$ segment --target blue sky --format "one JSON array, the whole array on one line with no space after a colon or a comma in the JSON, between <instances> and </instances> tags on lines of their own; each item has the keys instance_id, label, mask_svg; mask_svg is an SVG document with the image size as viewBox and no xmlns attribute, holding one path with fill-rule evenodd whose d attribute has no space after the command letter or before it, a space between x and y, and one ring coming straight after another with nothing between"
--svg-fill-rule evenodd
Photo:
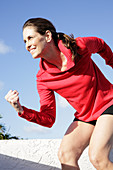
<instances>
[{"instance_id":1,"label":"blue sky","mask_svg":"<svg viewBox=\"0 0 113 170\"><path fill-rule=\"evenodd\" d=\"M97 0L93 1L89 0L78 0L80 1L72 0L68 1L68 0L40 0L11 0L9 1L5 0L0 2L0 114L4 117L0 121L6 125L8 132L12 134L26 139L43 138L62 138L67 128L74 118L74 114L75 110L64 100L56 94L57 110L57 114L56 121L52 128L50 129L29 122L19 117L14 109L5 101L4 97L10 89L14 90L14 89L18 90L21 104L33 109L39 110L39 98L36 87L36 74L39 69L39 59L35 60L31 58L33 57L25 50L22 34L22 27L25 21L30 18L37 17L43 17L49 19L55 26L58 32L64 32L69 35L69 34L73 33L75 37L84 36L96 36L104 39L113 51L113 0ZM109 66L105 66L104 60L98 55L94 53L93 60L94 60L111 83L113 83L113 70Z\"/></svg>"}]
</instances>

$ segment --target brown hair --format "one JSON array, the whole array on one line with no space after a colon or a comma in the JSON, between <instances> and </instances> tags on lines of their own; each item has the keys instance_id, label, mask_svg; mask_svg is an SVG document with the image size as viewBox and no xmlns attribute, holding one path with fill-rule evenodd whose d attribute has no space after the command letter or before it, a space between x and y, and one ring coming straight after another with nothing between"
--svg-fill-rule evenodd
<instances>
[{"instance_id":1,"label":"brown hair","mask_svg":"<svg viewBox=\"0 0 113 170\"><path fill-rule=\"evenodd\" d=\"M58 33L56 32L56 28L54 26L49 20L42 18L30 18L32 19L28 19L25 23L24 22L23 29L28 26L32 26L36 27L36 31L42 35L44 35L47 30L48 30L52 33L52 37L56 46L58 47L58 40L62 40L63 43L65 47L71 50L72 54L72 60L75 60L76 61L77 54L77 50L76 39L75 41L74 37L72 33L71 36L69 36L63 33Z\"/></svg>"}]
</instances>

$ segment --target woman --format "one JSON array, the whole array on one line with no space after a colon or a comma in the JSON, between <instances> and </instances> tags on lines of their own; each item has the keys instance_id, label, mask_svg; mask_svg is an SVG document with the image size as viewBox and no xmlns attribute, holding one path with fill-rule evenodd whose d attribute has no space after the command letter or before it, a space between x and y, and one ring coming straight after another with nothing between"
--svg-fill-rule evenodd
<instances>
[{"instance_id":1,"label":"woman","mask_svg":"<svg viewBox=\"0 0 113 170\"><path fill-rule=\"evenodd\" d=\"M18 113L20 117L24 118L29 121L48 127L52 127L55 121L56 108L55 103L54 91L62 96L76 109L75 118L73 122L72 122L62 140L58 155L63 170L79 170L78 160L85 148L89 145L89 157L91 162L96 169L101 170L109 170L113 169L113 163L109 160L108 156L113 143L113 85L107 80L93 61L92 62L91 55L93 53L97 53L105 59L106 63L113 68L113 54L110 48L102 39L95 37L79 37L75 39L72 36L70 37L63 33L57 33L55 28L51 22L45 19L41 18L33 18L26 21L23 27L23 38L26 45L26 48L31 54L34 59L40 58L40 69L37 74L37 87L40 98L40 112L26 108L25 106L21 106L19 99L19 94L16 90L12 91L11 89L5 97L8 102L13 106Z\"/></svg>"}]
</instances>

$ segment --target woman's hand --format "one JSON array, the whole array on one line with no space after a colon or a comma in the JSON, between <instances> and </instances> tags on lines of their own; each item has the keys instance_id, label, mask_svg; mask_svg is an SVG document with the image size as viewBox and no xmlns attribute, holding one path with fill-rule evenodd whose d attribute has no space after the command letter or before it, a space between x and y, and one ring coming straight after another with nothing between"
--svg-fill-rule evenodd
<instances>
[{"instance_id":1,"label":"woman's hand","mask_svg":"<svg viewBox=\"0 0 113 170\"><path fill-rule=\"evenodd\" d=\"M12 91L14 90L10 90L6 95L5 98L13 107L17 112L22 113L23 111L23 109L19 101L19 95L18 97L19 94L16 90Z\"/></svg>"}]
</instances>

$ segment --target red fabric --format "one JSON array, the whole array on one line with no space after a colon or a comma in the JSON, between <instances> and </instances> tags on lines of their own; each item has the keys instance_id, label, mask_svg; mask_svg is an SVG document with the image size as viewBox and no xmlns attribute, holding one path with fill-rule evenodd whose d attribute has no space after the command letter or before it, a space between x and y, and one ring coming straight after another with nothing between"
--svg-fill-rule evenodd
<instances>
[{"instance_id":1,"label":"red fabric","mask_svg":"<svg viewBox=\"0 0 113 170\"><path fill-rule=\"evenodd\" d=\"M91 53L97 53L103 57L108 65L110 65L113 69L113 54L110 48L102 39L95 37L77 37L76 42L78 47L78 54L83 56L76 65L71 59L71 51L64 46L60 40L58 44L59 48L67 58L67 67L66 71L62 72L55 66L49 63L45 60L41 59L40 64L40 69L37 75L37 87L40 98L40 112L33 110L27 109L25 106L23 112L20 116L28 120L29 121L37 123L44 126L51 127L55 121L56 113L55 99L54 95L54 91L62 96L74 107L76 111L75 116L81 120L86 121L92 121L97 119L109 106L113 104L113 86L105 77L96 65L91 58Z\"/></svg>"}]
</instances>

